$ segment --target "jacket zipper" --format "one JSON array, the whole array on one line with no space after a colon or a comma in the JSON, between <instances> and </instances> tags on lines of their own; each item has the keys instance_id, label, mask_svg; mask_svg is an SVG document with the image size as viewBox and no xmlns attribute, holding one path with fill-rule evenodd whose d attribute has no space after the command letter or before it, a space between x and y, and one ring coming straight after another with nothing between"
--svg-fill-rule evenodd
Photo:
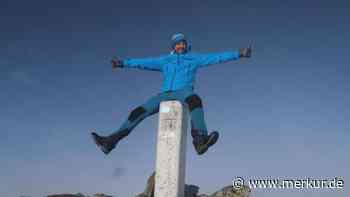
<instances>
[{"instance_id":1,"label":"jacket zipper","mask_svg":"<svg viewBox=\"0 0 350 197\"><path fill-rule=\"evenodd\" d=\"M173 83L176 75L177 69L176 71L176 67L179 66L179 54L177 54L177 65L175 68L174 74L172 78L171 85L171 90L173 90Z\"/></svg>"}]
</instances>

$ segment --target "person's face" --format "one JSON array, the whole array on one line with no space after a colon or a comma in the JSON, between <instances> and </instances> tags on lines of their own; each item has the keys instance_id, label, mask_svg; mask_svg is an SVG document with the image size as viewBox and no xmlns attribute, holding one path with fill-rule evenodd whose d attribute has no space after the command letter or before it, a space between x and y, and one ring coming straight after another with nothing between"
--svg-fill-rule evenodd
<instances>
[{"instance_id":1,"label":"person's face","mask_svg":"<svg viewBox=\"0 0 350 197\"><path fill-rule=\"evenodd\" d=\"M182 41L178 42L175 46L175 51L176 53L180 53L180 54L185 52L186 48L186 42L185 41Z\"/></svg>"}]
</instances>

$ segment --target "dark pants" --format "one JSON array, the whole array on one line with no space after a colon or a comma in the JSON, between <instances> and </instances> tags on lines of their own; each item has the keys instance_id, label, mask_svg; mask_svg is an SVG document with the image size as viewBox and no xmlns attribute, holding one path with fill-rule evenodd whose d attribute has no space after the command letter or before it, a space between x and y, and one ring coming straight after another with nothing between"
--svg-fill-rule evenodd
<instances>
[{"instance_id":1,"label":"dark pants","mask_svg":"<svg viewBox=\"0 0 350 197\"><path fill-rule=\"evenodd\" d=\"M188 108L190 112L191 122L191 132L192 136L197 134L201 134L208 135L207 130L204 118L204 114L200 97L194 93L192 87L184 89L159 93L156 95L150 98L143 104L139 106L132 110L128 117L117 131L115 131L112 135L118 134L118 132L122 132L123 135L126 136L145 118L159 112L159 106L162 101L171 100L177 100L184 104Z\"/></svg>"}]
</instances>

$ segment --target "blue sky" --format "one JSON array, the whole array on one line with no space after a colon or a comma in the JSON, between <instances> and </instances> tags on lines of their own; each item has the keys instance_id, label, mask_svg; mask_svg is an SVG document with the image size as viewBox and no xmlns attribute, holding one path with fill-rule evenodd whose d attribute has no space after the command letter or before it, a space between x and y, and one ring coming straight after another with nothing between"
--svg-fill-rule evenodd
<instances>
[{"instance_id":1,"label":"blue sky","mask_svg":"<svg viewBox=\"0 0 350 197\"><path fill-rule=\"evenodd\" d=\"M203 157L197 156L188 137L186 182L201 186L200 192L210 193L230 184L235 176L250 178L314 178L331 179L337 176L345 179L345 190L254 190L254 196L348 196L347 182L349 178L350 100L350 72L348 56L350 43L349 1L279 1L275 0L257 1L212 1L206 0L184 1L56 1L12 1L1 1L0 62L0 177L0 196L13 197L28 195L34 197L57 193L78 193L91 194L102 192L116 196L130 196L143 191L147 178L155 167L155 159L157 115L147 118L108 156L103 155L95 146L89 136L90 129L95 128L105 135L117 129L132 109L160 91L162 77L159 73L126 68L112 73L109 62L112 56L123 58L156 56L169 53L170 38L173 33L182 32L188 36L196 52L212 52L234 50L253 42L254 51L252 58L213 66L200 70L197 74L195 91L202 97L206 119L209 130L219 130L221 137L217 144Z\"/></svg>"}]
</instances>

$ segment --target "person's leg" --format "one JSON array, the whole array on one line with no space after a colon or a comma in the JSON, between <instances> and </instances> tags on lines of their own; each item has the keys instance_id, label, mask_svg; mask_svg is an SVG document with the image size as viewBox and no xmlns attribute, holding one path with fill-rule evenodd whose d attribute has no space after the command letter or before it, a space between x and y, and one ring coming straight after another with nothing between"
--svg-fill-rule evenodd
<instances>
[{"instance_id":1,"label":"person's leg","mask_svg":"<svg viewBox=\"0 0 350 197\"><path fill-rule=\"evenodd\" d=\"M208 134L207 127L205 121L203 107L201 98L191 90L181 90L183 91L178 91L176 95L177 95L178 99L179 100L187 106L190 114L191 124L191 135L198 134L206 135Z\"/></svg>"},{"instance_id":2,"label":"person's leg","mask_svg":"<svg viewBox=\"0 0 350 197\"><path fill-rule=\"evenodd\" d=\"M161 101L165 99L165 95L162 93L160 93L156 95L147 100L145 103L133 109L130 113L128 117L120 127L117 131L113 132L110 136L120 133L125 136L129 134L139 123L147 117L152 115L158 112L159 110L159 105Z\"/></svg>"},{"instance_id":3,"label":"person's leg","mask_svg":"<svg viewBox=\"0 0 350 197\"><path fill-rule=\"evenodd\" d=\"M193 139L193 144L198 154L200 155L206 152L210 146L211 146L216 143L217 139L218 141L219 134L217 131L213 131L208 136L208 131L205 123L203 107L201 98L191 90L182 90L184 91L179 91L177 95L178 95L179 100L186 104L189 110L190 115L191 119L191 135Z\"/></svg>"},{"instance_id":4,"label":"person's leg","mask_svg":"<svg viewBox=\"0 0 350 197\"><path fill-rule=\"evenodd\" d=\"M161 101L165 99L165 95L161 93L160 93L148 99L144 104L143 104L135 108L130 112L128 117L120 127L120 128L107 137L100 136L96 133L92 133L93 138L95 142L102 150L105 154L108 154L115 146L120 140L129 135L132 130L144 119L149 116L153 115L159 111L159 105Z\"/></svg>"}]
</instances>

